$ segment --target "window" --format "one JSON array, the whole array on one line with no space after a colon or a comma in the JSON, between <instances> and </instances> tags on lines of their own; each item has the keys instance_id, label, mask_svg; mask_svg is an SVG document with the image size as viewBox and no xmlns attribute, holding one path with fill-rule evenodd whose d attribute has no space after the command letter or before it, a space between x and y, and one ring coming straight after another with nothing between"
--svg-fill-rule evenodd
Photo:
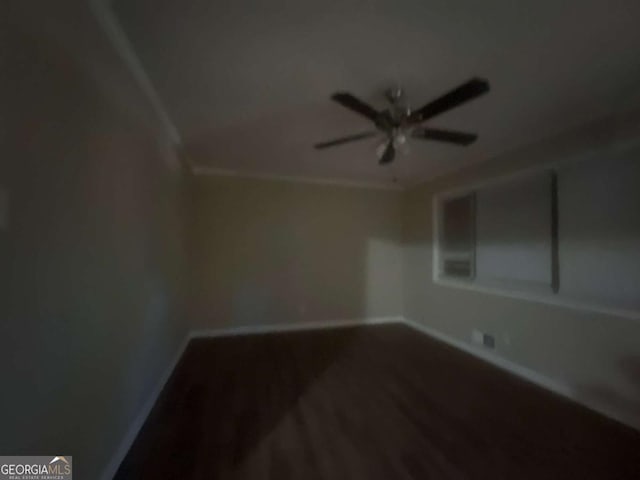
<instances>
[{"instance_id":1,"label":"window","mask_svg":"<svg viewBox=\"0 0 640 480\"><path fill-rule=\"evenodd\" d=\"M558 247L554 239L554 197L555 182L553 173L546 171L484 186L463 194L441 198L439 210L439 277L446 279L466 279L480 285L515 288L542 291L554 291L555 268L556 270L554 249Z\"/></svg>"},{"instance_id":2,"label":"window","mask_svg":"<svg viewBox=\"0 0 640 480\"><path fill-rule=\"evenodd\" d=\"M442 224L441 255L442 263L439 268L443 275L463 279L472 279L474 272L475 234L475 221L474 194L470 194L450 199L444 201L443 206Z\"/></svg>"},{"instance_id":3,"label":"window","mask_svg":"<svg viewBox=\"0 0 640 480\"><path fill-rule=\"evenodd\" d=\"M436 195L434 203L434 281L445 285L599 311L640 319L640 171L640 141L604 151L594 151L585 156L536 171L486 183L455 192Z\"/></svg>"},{"instance_id":4,"label":"window","mask_svg":"<svg viewBox=\"0 0 640 480\"><path fill-rule=\"evenodd\" d=\"M539 291L549 291L554 290L553 280L557 266L553 263L555 245L553 237L553 202L554 174L550 172L535 174L479 189L477 194L477 282L483 284Z\"/></svg>"}]
</instances>

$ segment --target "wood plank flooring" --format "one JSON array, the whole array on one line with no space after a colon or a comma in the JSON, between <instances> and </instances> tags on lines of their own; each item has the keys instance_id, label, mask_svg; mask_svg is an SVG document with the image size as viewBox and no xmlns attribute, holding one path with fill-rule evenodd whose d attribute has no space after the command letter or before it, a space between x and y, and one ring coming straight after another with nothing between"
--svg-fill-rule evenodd
<instances>
[{"instance_id":1,"label":"wood plank flooring","mask_svg":"<svg viewBox=\"0 0 640 480\"><path fill-rule=\"evenodd\" d=\"M221 479L282 480L439 479L626 479L640 479L640 433L598 415L402 325L391 324L326 330L193 340L117 474L116 480Z\"/></svg>"}]
</instances>

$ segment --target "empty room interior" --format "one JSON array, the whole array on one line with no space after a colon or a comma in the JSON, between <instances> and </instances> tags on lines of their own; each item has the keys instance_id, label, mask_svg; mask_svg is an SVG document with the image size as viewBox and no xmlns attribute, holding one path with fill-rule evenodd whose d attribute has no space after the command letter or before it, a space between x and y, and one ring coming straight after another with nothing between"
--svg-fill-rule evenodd
<instances>
[{"instance_id":1,"label":"empty room interior","mask_svg":"<svg viewBox=\"0 0 640 480\"><path fill-rule=\"evenodd\" d=\"M640 473L640 2L628 0L446 2L439 0L181 0L0 0L0 479L161 480L266 479L639 479Z\"/></svg>"}]
</instances>

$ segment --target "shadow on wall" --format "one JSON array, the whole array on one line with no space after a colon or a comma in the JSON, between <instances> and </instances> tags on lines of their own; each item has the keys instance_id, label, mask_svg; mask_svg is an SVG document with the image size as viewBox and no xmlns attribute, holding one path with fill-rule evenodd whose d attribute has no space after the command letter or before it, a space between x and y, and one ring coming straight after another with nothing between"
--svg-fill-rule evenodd
<instances>
[{"instance_id":1,"label":"shadow on wall","mask_svg":"<svg viewBox=\"0 0 640 480\"><path fill-rule=\"evenodd\" d=\"M192 318L197 329L338 320L359 320L369 317L394 316L401 314L401 194L395 191L363 189L222 177L199 177L194 180L190 253Z\"/></svg>"},{"instance_id":2,"label":"shadow on wall","mask_svg":"<svg viewBox=\"0 0 640 480\"><path fill-rule=\"evenodd\" d=\"M364 291L365 318L374 318L378 316L399 316L403 313L402 304L402 248L397 241L373 238L367 240L366 249L366 256L364 276L366 282Z\"/></svg>"}]
</instances>

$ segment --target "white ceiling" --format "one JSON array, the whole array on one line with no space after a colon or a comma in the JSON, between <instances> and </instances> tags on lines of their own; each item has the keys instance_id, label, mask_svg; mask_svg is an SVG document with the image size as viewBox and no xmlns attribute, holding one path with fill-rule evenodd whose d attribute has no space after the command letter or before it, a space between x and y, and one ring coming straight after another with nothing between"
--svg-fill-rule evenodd
<instances>
[{"instance_id":1,"label":"white ceiling","mask_svg":"<svg viewBox=\"0 0 640 480\"><path fill-rule=\"evenodd\" d=\"M302 176L367 182L411 184L540 139L603 115L640 105L640 3L636 0L527 1L501 0L396 0L392 1L310 0L114 0L113 9L179 133L190 158L197 166L259 174ZM368 121L328 100L332 91L348 90L379 108L385 104L381 93L394 82L403 86L414 109L474 76L487 77L493 88L488 95L434 119L431 125L478 132L480 141L468 148L413 140L411 155L398 157L390 167L379 167L375 158L376 139L316 152L313 143L371 128Z\"/></svg>"}]
</instances>

